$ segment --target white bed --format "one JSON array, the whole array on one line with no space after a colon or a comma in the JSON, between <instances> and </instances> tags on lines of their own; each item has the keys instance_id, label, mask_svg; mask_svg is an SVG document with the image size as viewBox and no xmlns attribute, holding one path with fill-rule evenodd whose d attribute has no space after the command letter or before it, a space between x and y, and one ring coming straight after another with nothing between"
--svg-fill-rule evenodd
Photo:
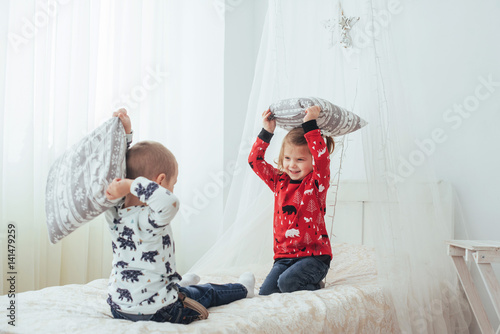
<instances>
[{"instance_id":1,"label":"white bed","mask_svg":"<svg viewBox=\"0 0 500 334\"><path fill-rule=\"evenodd\" d=\"M314 292L303 291L287 294L278 294L241 300L228 305L212 308L208 319L187 325L147 322L133 322L113 319L106 301L107 295L106 289L107 279L99 279L84 285L68 285L21 293L17 294L17 303L18 309L16 327L7 326L5 306L1 311L0 333L174 333L365 333L386 333L397 332L389 307L377 282L374 251L371 247L342 243L334 246L333 252L334 257L325 288ZM209 281L214 283L233 282L238 278L229 276L221 277L202 277L202 283ZM0 305L7 305L7 296L0 296ZM258 274L256 288L260 286L264 277Z\"/></svg>"}]
</instances>

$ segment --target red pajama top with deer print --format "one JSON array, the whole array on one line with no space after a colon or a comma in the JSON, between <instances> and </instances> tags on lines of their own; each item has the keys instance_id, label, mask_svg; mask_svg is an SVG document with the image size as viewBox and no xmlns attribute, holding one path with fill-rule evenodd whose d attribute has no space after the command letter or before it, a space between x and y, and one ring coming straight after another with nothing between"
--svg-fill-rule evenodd
<instances>
[{"instance_id":1,"label":"red pajama top with deer print","mask_svg":"<svg viewBox=\"0 0 500 334\"><path fill-rule=\"evenodd\" d=\"M294 181L285 173L280 174L279 170L272 166L263 159L272 134L263 129L253 146L249 156L248 162L253 170L270 188L274 193L275 197L273 230L274 234L274 259L283 258L291 258L328 255L331 260L332 254L330 241L326 229L324 217L326 210L326 198L330 177L330 160L328 150L315 121L304 123L305 135L309 149L313 157L313 171L306 176L302 181Z\"/></svg>"}]
</instances>

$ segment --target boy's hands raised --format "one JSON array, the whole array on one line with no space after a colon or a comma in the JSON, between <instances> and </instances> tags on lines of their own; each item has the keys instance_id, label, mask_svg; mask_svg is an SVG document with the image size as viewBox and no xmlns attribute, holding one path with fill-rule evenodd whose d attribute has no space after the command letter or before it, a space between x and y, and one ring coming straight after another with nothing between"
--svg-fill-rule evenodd
<instances>
[{"instance_id":1,"label":"boy's hands raised","mask_svg":"<svg viewBox=\"0 0 500 334\"><path fill-rule=\"evenodd\" d=\"M133 181L134 180L127 179L123 179L115 178L109 185L106 191L105 197L109 200L115 200L124 197L130 193L130 187Z\"/></svg>"},{"instance_id":2,"label":"boy's hands raised","mask_svg":"<svg viewBox=\"0 0 500 334\"><path fill-rule=\"evenodd\" d=\"M304 123L311 120L317 119L321 110L322 109L318 106L314 106L307 108L305 111L306 115L303 120Z\"/></svg>"},{"instance_id":3,"label":"boy's hands raised","mask_svg":"<svg viewBox=\"0 0 500 334\"><path fill-rule=\"evenodd\" d=\"M127 113L126 109L122 108L115 112L114 112L112 116L115 117L119 117L122 123L125 130L126 134L130 134L131 132L131 121Z\"/></svg>"},{"instance_id":4,"label":"boy's hands raised","mask_svg":"<svg viewBox=\"0 0 500 334\"><path fill-rule=\"evenodd\" d=\"M276 127L276 121L275 119L269 120L270 117L272 113L271 112L269 108L268 110L264 111L262 115L263 119L263 128L267 131L273 134Z\"/></svg>"}]
</instances>

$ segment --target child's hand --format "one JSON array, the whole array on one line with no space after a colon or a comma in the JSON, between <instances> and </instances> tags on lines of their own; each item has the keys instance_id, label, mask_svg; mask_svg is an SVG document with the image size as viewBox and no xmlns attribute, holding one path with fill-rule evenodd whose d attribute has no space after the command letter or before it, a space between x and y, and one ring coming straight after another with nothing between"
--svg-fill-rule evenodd
<instances>
[{"instance_id":1,"label":"child's hand","mask_svg":"<svg viewBox=\"0 0 500 334\"><path fill-rule=\"evenodd\" d=\"M272 113L271 112L269 108L268 110L264 111L262 115L263 119L263 128L267 131L273 134L276 127L276 121L275 119L269 120L270 117Z\"/></svg>"},{"instance_id":2,"label":"child's hand","mask_svg":"<svg viewBox=\"0 0 500 334\"><path fill-rule=\"evenodd\" d=\"M126 134L130 134L131 132L131 121L127 113L126 109L122 108L115 112L114 112L112 116L115 117L119 117L122 123L125 130Z\"/></svg>"},{"instance_id":3,"label":"child's hand","mask_svg":"<svg viewBox=\"0 0 500 334\"><path fill-rule=\"evenodd\" d=\"M314 106L310 107L305 110L306 114L306 115L303 120L304 123L311 120L317 119L321 110L322 109L318 106Z\"/></svg>"},{"instance_id":4,"label":"child's hand","mask_svg":"<svg viewBox=\"0 0 500 334\"><path fill-rule=\"evenodd\" d=\"M112 201L123 197L129 194L130 192L130 187L132 183L132 180L128 179L121 179L117 178L112 181L112 182L108 187L105 194L107 199Z\"/></svg>"}]
</instances>

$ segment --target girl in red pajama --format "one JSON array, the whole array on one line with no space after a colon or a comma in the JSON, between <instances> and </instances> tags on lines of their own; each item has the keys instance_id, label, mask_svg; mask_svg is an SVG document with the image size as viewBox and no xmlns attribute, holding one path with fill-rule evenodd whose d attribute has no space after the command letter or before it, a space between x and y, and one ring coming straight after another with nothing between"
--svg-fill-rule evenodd
<instances>
[{"instance_id":1,"label":"girl in red pajama","mask_svg":"<svg viewBox=\"0 0 500 334\"><path fill-rule=\"evenodd\" d=\"M274 193L275 197L273 231L274 235L274 264L260 290L260 295L267 295L278 292L290 292L302 290L316 290L320 288L320 283L327 274L332 256L330 240L325 226L326 198L330 177L330 155L334 148L334 140L330 137L323 138L316 122L321 110L317 105L307 109L301 128L292 129L284 138L278 160L278 169L272 166L263 159L276 126L276 121L272 119L270 109L263 113L263 128L253 146L248 159L251 168L269 187Z\"/></svg>"}]
</instances>

